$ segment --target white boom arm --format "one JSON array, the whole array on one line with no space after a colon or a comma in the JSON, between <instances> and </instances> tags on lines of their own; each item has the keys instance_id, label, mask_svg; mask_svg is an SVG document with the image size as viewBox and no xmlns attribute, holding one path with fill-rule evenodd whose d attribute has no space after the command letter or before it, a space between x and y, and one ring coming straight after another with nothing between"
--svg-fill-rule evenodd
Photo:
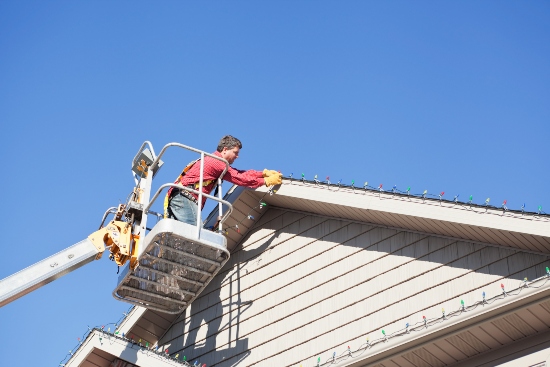
<instances>
[{"instance_id":1,"label":"white boom arm","mask_svg":"<svg viewBox=\"0 0 550 367\"><path fill-rule=\"evenodd\" d=\"M96 247L91 240L88 238L84 240L28 267L6 278L0 280L0 307L5 305L29 293L94 260L102 255L103 251Z\"/></svg>"}]
</instances>

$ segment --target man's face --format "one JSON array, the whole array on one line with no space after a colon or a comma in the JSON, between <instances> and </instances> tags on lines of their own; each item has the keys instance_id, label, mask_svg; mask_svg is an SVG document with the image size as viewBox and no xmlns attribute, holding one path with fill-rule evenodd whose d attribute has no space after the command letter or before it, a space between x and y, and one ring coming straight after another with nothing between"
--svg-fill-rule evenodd
<instances>
[{"instance_id":1,"label":"man's face","mask_svg":"<svg viewBox=\"0 0 550 367\"><path fill-rule=\"evenodd\" d=\"M225 147L224 147L221 153L222 157L227 160L230 165L237 159L239 154L240 148L237 146L229 149Z\"/></svg>"}]
</instances>

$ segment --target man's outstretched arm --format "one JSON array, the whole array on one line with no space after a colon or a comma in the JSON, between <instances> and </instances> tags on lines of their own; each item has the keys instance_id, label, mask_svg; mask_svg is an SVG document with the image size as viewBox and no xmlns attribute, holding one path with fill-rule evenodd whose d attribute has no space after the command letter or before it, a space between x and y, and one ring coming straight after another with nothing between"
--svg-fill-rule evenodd
<instances>
[{"instance_id":1,"label":"man's outstretched arm","mask_svg":"<svg viewBox=\"0 0 550 367\"><path fill-rule=\"evenodd\" d=\"M253 170L249 170L245 171L236 169L231 166L228 171L225 175L223 179L237 185L242 186L253 188L259 187L263 185L270 186L282 183L282 175L276 171L272 170L257 171Z\"/></svg>"}]
</instances>

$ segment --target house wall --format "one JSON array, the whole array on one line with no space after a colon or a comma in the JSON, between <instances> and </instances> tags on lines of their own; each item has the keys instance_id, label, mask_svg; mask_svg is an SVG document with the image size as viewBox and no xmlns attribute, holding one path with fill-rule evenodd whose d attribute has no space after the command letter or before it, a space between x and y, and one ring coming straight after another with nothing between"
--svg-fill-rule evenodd
<instances>
[{"instance_id":1,"label":"house wall","mask_svg":"<svg viewBox=\"0 0 550 367\"><path fill-rule=\"evenodd\" d=\"M210 366L286 366L314 366L319 355L324 362L335 351L340 353L350 345L355 349L368 338L380 338L382 328L388 333L404 328L406 322L413 324L422 320L422 316L439 318L442 307L448 312L459 309L461 299L468 305L480 300L485 290L487 299L501 293L501 283L508 289L516 288L525 277L532 279L543 275L549 257L514 250L370 225L272 208L263 215L234 252L226 265L185 313L181 315L158 343L192 362L197 360Z\"/></svg>"}]
</instances>

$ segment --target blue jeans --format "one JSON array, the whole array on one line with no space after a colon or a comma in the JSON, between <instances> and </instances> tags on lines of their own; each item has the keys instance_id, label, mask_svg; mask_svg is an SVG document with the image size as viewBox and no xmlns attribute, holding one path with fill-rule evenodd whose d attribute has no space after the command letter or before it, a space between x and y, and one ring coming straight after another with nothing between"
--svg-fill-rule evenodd
<instances>
[{"instance_id":1,"label":"blue jeans","mask_svg":"<svg viewBox=\"0 0 550 367\"><path fill-rule=\"evenodd\" d=\"M197 224L196 218L197 220L198 205L187 198L180 193L176 193L171 199L168 206L168 218L174 219L193 225Z\"/></svg>"}]
</instances>

